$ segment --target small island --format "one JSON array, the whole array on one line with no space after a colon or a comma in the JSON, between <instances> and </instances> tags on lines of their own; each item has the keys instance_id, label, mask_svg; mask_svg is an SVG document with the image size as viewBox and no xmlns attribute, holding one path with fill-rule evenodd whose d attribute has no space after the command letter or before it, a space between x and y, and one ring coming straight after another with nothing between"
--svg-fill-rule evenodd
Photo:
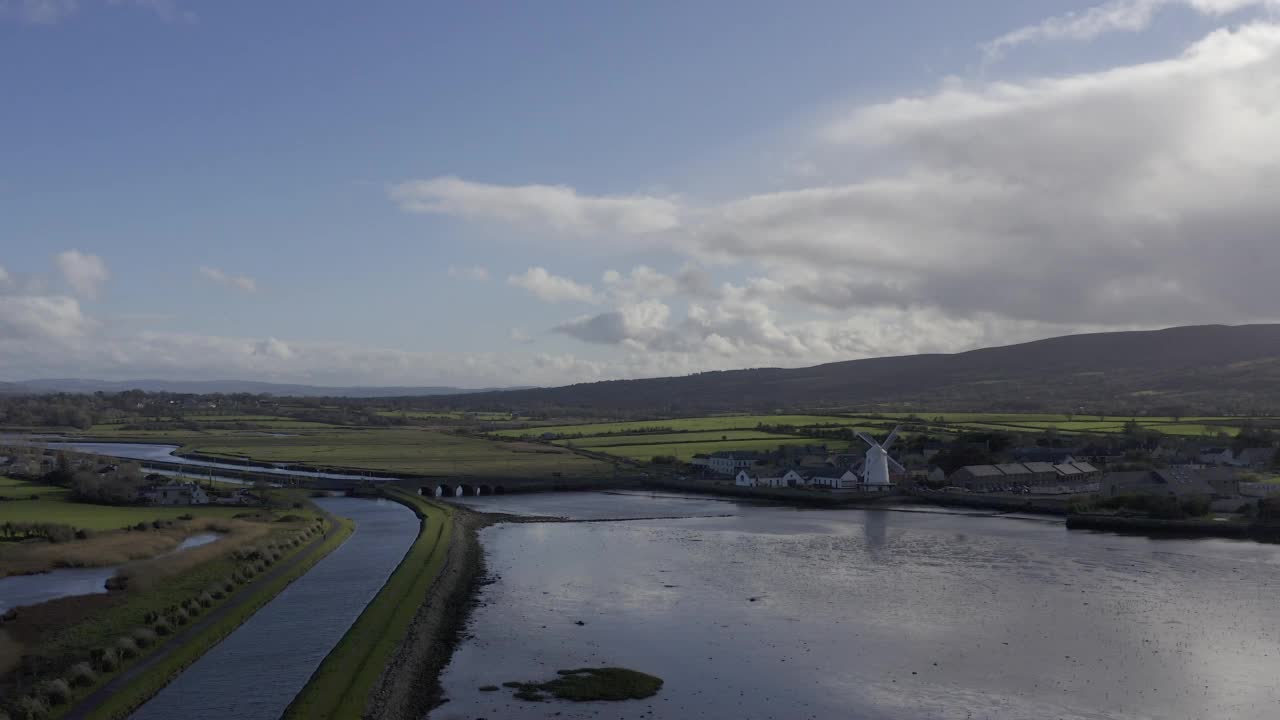
<instances>
[{"instance_id":1,"label":"small island","mask_svg":"<svg viewBox=\"0 0 1280 720\"><path fill-rule=\"evenodd\" d=\"M651 697L661 689L663 682L661 678L630 669L611 667L583 668L557 671L560 677L546 682L505 682L504 686L515 690L514 697L529 701L544 701L550 696L560 699L578 702L601 701L618 701Z\"/></svg>"}]
</instances>

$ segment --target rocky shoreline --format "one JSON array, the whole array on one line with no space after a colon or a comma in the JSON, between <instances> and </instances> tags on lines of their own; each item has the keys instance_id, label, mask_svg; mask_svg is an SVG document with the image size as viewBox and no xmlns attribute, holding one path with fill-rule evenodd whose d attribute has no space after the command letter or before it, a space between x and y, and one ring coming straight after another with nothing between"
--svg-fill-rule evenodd
<instances>
[{"instance_id":1,"label":"rocky shoreline","mask_svg":"<svg viewBox=\"0 0 1280 720\"><path fill-rule=\"evenodd\" d=\"M384 670L366 708L365 717L393 720L420 720L445 701L439 677L465 633L466 623L485 575L484 555L477 536L479 530L497 521L495 517L454 506L453 537L445 564L397 650L392 662Z\"/></svg>"}]
</instances>

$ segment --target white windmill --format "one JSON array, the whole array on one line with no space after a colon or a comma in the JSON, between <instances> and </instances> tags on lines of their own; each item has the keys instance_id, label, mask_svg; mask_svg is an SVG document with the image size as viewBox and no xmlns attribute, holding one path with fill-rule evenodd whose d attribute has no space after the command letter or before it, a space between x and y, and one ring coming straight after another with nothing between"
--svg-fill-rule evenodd
<instances>
[{"instance_id":1,"label":"white windmill","mask_svg":"<svg viewBox=\"0 0 1280 720\"><path fill-rule=\"evenodd\" d=\"M858 432L857 436L870 446L866 452L862 475L863 484L869 489L881 490L886 489L892 485L889 468L891 464L899 472L905 473L906 469L899 463L888 455L888 450L896 439L901 428L897 426L885 440L883 444L878 442L865 432Z\"/></svg>"}]
</instances>

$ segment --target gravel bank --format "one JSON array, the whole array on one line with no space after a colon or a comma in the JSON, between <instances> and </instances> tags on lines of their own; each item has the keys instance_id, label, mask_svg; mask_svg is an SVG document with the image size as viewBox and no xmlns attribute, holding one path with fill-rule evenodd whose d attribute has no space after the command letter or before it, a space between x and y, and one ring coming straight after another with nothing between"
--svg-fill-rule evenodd
<instances>
[{"instance_id":1,"label":"gravel bank","mask_svg":"<svg viewBox=\"0 0 1280 720\"><path fill-rule=\"evenodd\" d=\"M442 703L443 695L438 679L465 629L466 619L484 574L483 551L477 539L477 531L493 522L494 518L455 506L453 538L444 567L432 587L426 601L419 609L393 660L383 672L366 708L365 717L383 720L421 720L427 712Z\"/></svg>"}]
</instances>

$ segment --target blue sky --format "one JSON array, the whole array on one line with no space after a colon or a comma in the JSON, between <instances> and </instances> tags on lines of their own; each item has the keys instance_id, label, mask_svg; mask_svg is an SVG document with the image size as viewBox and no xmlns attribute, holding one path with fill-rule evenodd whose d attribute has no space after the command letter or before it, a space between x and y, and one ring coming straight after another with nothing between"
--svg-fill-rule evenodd
<instances>
[{"instance_id":1,"label":"blue sky","mask_svg":"<svg viewBox=\"0 0 1280 720\"><path fill-rule=\"evenodd\" d=\"M1275 319L1273 201L1280 150L1265 146L1280 96L1280 36L1272 0L1148 0L949 3L615 3L203 2L196 0L0 0L0 159L0 380L48 376L238 378L333 384L549 384L763 365L797 366L873 355L956 350L1078 331Z\"/></svg>"}]
</instances>

